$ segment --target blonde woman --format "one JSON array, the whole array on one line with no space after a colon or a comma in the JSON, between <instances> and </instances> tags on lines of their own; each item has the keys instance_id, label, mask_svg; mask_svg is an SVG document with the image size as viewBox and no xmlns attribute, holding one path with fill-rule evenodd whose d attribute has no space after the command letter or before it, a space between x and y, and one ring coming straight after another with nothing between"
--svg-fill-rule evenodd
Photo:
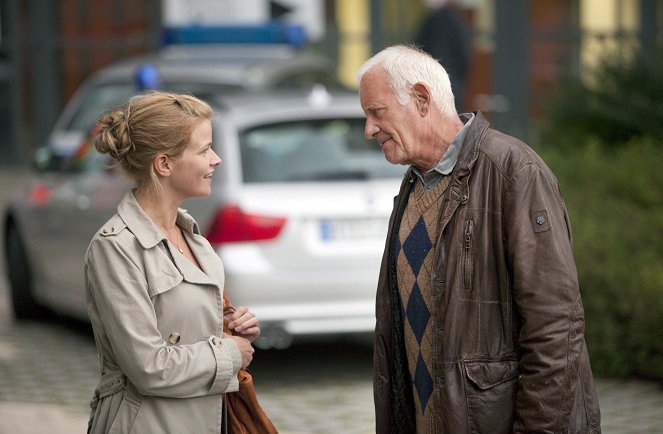
<instances>
[{"instance_id":1,"label":"blonde woman","mask_svg":"<svg viewBox=\"0 0 663 434\"><path fill-rule=\"evenodd\" d=\"M91 404L92 410L88 433L224 433L223 393L238 390L237 372L251 363L253 352L252 343L260 334L259 322L247 308L240 307L228 317L234 336L222 334L224 273L221 261L199 230L197 222L179 206L186 198L210 195L212 176L222 161L212 148L212 108L193 96L155 92L134 97L124 106L100 117L95 145L99 153L111 155L135 182L135 188L127 193L114 214L92 239L85 258L86 299L100 361L101 379Z\"/></svg>"}]
</instances>

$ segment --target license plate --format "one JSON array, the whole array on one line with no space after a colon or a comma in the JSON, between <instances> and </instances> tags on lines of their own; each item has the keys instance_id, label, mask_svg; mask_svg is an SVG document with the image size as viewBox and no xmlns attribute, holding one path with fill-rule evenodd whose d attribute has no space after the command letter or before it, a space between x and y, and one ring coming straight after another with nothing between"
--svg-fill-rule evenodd
<instances>
[{"instance_id":1,"label":"license plate","mask_svg":"<svg viewBox=\"0 0 663 434\"><path fill-rule=\"evenodd\" d=\"M322 240L327 242L338 241L357 241L382 239L386 236L387 230L387 220L383 218L372 218L356 219L324 219L320 221L320 235Z\"/></svg>"}]
</instances>

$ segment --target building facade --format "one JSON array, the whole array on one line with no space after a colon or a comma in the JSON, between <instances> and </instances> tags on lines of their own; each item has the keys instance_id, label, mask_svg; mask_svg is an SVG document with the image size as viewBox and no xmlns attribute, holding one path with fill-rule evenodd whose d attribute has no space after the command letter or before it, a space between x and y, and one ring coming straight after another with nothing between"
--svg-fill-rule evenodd
<instances>
[{"instance_id":1,"label":"building facade","mask_svg":"<svg viewBox=\"0 0 663 434\"><path fill-rule=\"evenodd\" d=\"M651 51L660 43L663 18L663 0L454 0L455 5L471 24L474 35L471 72L463 103L464 107L482 109L497 127L519 137L526 138L530 119L539 115L540 108L561 74L581 74L607 52L623 53L638 47ZM170 0L148 0L141 2L126 0L0 0L0 164L27 164L35 148L43 144L59 113L80 83L94 71L117 60L159 48L164 6ZM390 44L412 42L414 33L428 10L418 1L404 0L318 0L324 15L318 39L311 45L338 61L337 75L343 81L352 86L356 69L370 54ZM267 3L287 19L289 10L296 8L296 0L269 1L253 0ZM221 4L231 8L234 0L220 0L213 2L200 0L205 6Z\"/></svg>"}]
</instances>

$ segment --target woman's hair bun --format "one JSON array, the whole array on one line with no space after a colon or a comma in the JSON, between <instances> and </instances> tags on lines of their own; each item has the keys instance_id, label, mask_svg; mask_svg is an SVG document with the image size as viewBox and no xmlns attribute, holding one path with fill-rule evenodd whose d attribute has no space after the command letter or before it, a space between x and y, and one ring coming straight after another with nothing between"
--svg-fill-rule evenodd
<instances>
[{"instance_id":1,"label":"woman's hair bun","mask_svg":"<svg viewBox=\"0 0 663 434\"><path fill-rule=\"evenodd\" d=\"M100 116L97 122L98 132L95 142L95 146L98 151L103 154L108 154L119 161L123 159L127 154L133 150L134 146L131 138L128 117L125 109L114 109Z\"/></svg>"}]
</instances>

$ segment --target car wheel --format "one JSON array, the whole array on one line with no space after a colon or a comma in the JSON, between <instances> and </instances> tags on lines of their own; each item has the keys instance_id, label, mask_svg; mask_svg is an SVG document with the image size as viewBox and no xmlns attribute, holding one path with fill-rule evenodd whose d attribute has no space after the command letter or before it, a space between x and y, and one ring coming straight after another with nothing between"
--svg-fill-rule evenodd
<instances>
[{"instance_id":1,"label":"car wheel","mask_svg":"<svg viewBox=\"0 0 663 434\"><path fill-rule=\"evenodd\" d=\"M44 309L35 300L32 293L32 279L30 267L26 251L18 230L15 225L11 225L8 230L6 236L6 243L7 248L6 252L9 283L10 287L13 307L15 316L17 320L32 319L37 319L43 317L45 313Z\"/></svg>"}]
</instances>

